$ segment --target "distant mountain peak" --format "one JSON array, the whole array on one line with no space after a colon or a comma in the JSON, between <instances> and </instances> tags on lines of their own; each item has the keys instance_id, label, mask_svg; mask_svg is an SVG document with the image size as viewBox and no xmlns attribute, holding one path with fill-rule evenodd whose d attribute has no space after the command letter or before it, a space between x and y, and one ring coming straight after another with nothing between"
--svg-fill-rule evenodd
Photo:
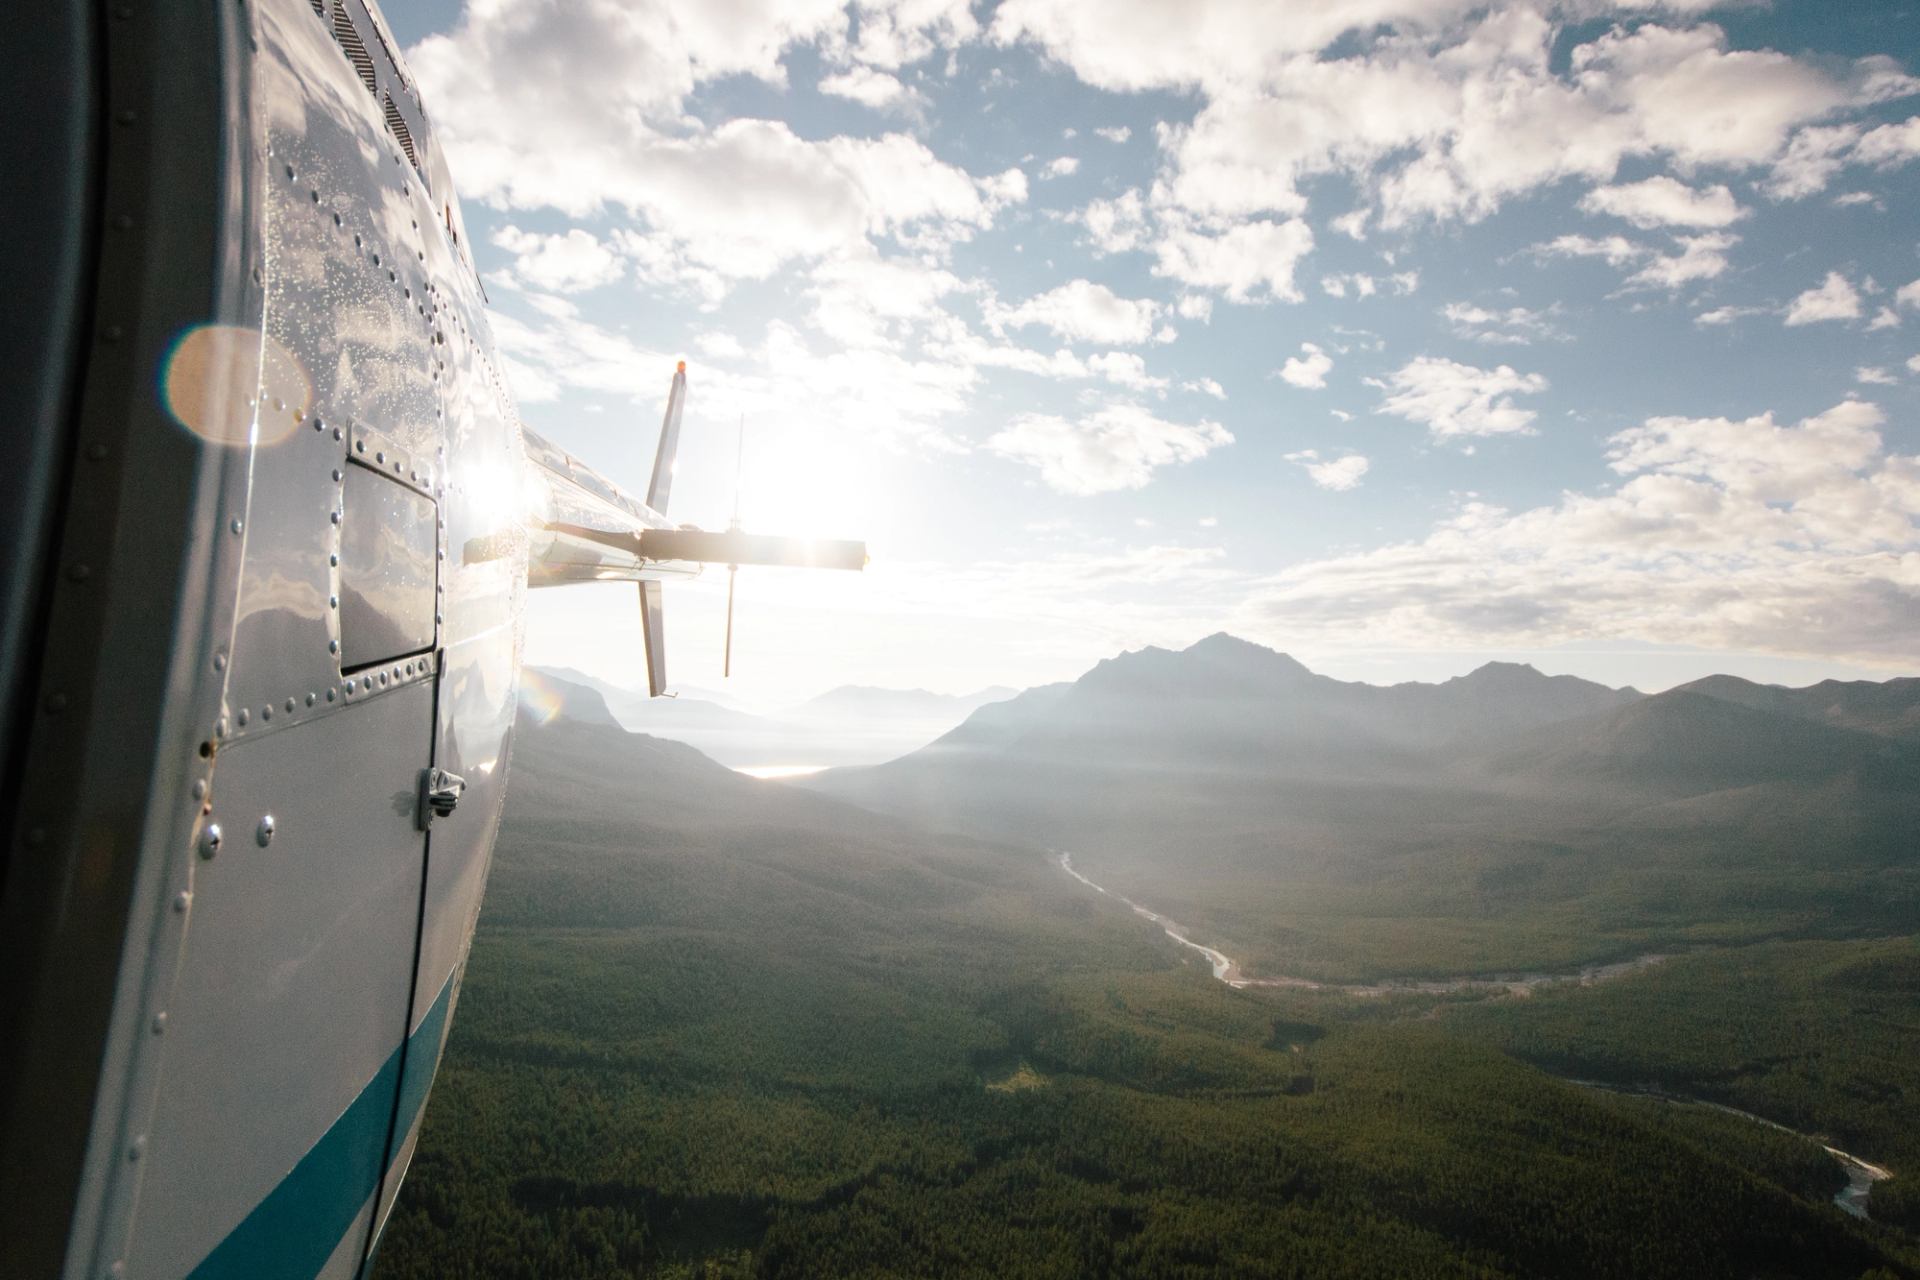
<instances>
[{"instance_id":1,"label":"distant mountain peak","mask_svg":"<svg viewBox=\"0 0 1920 1280\"><path fill-rule=\"evenodd\" d=\"M1548 678L1531 664L1502 661L1487 661L1460 679L1488 682L1497 681L1508 682L1544 680Z\"/></svg>"}]
</instances>

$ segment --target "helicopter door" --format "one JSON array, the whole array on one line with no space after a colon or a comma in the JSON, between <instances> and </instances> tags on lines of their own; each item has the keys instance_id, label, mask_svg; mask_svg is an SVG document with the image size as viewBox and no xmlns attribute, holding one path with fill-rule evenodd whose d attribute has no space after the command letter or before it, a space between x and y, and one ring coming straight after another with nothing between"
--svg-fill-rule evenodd
<instances>
[{"instance_id":1,"label":"helicopter door","mask_svg":"<svg viewBox=\"0 0 1920 1280\"><path fill-rule=\"evenodd\" d=\"M432 760L436 682L437 509L430 492L389 469L390 454L326 432L299 431L260 453L229 675L228 716L209 745L217 761L194 865L184 956L155 1034L164 1033L166 1051L153 1130L146 1140L134 1253L154 1274L218 1278L349 1276L358 1270L371 1225L402 1071L426 864L419 777ZM313 475L341 477L315 496L301 487ZM314 550L314 525L334 535Z\"/></svg>"}]
</instances>

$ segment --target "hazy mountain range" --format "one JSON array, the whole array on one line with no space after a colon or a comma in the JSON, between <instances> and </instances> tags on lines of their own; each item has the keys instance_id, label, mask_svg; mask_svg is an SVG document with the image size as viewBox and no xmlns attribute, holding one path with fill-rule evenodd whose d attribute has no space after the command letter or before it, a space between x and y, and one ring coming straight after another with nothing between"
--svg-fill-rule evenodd
<instances>
[{"instance_id":1,"label":"hazy mountain range","mask_svg":"<svg viewBox=\"0 0 1920 1280\"><path fill-rule=\"evenodd\" d=\"M1015 695L1013 688L992 687L966 695L946 695L925 691L842 686L797 705L758 715L724 692L685 687L678 697L657 699L568 668L531 668L528 697L539 699L548 686L561 691L579 687L597 692L614 721L626 729L687 743L730 768L874 764L897 757L937 739L984 705Z\"/></svg>"},{"instance_id":2,"label":"hazy mountain range","mask_svg":"<svg viewBox=\"0 0 1920 1280\"><path fill-rule=\"evenodd\" d=\"M1318 966L1323 973L1390 973L1407 954L1464 970L1599 956L1711 935L1708 923L1738 920L1751 937L1888 925L1920 903L1920 679L1835 683L1790 690L1719 676L1652 696L1500 662L1438 684L1367 685L1319 676L1288 656L1221 633L1179 652L1150 648L1106 660L1072 683L1047 686L985 708L928 746L887 764L819 773L800 784L929 826L1073 850L1077 864L1274 972Z\"/></svg>"}]
</instances>

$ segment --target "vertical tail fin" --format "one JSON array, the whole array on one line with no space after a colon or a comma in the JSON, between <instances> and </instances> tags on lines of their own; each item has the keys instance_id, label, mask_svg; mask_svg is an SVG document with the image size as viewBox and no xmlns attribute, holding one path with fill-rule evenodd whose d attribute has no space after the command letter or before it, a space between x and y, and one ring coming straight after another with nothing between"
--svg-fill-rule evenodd
<instances>
[{"instance_id":1,"label":"vertical tail fin","mask_svg":"<svg viewBox=\"0 0 1920 1280\"><path fill-rule=\"evenodd\" d=\"M665 692L667 685L662 584L658 581L642 581L638 583L642 615L645 656L650 697L659 697Z\"/></svg>"},{"instance_id":2,"label":"vertical tail fin","mask_svg":"<svg viewBox=\"0 0 1920 1280\"><path fill-rule=\"evenodd\" d=\"M687 381L685 361L680 361L671 385L669 400L664 417L654 466L646 497L646 505L663 515L667 509L674 472L681 421L685 402Z\"/></svg>"}]
</instances>

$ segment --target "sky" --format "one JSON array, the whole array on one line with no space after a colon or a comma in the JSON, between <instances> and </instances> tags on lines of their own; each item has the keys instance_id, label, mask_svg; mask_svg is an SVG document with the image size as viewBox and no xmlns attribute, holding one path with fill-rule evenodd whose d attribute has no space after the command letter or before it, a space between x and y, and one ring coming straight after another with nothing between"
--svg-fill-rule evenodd
<instances>
[{"instance_id":1,"label":"sky","mask_svg":"<svg viewBox=\"0 0 1920 1280\"><path fill-rule=\"evenodd\" d=\"M498 343L525 422L632 490L644 492L674 361L687 360L691 389L670 516L724 528L737 498L750 531L867 539L873 561L862 575L742 570L731 689L748 700L793 701L842 682L961 691L1069 679L1114 652L1230 630L1346 679L1444 679L1496 658L1653 690L1719 670L1790 684L1920 672L1920 7L1913 3L1306 0L1157 1L476 0L394 6L390 17L455 176ZM526 659L644 685L634 588L609 584L535 593ZM725 578L666 586L670 672L676 684L718 686Z\"/></svg>"}]
</instances>

